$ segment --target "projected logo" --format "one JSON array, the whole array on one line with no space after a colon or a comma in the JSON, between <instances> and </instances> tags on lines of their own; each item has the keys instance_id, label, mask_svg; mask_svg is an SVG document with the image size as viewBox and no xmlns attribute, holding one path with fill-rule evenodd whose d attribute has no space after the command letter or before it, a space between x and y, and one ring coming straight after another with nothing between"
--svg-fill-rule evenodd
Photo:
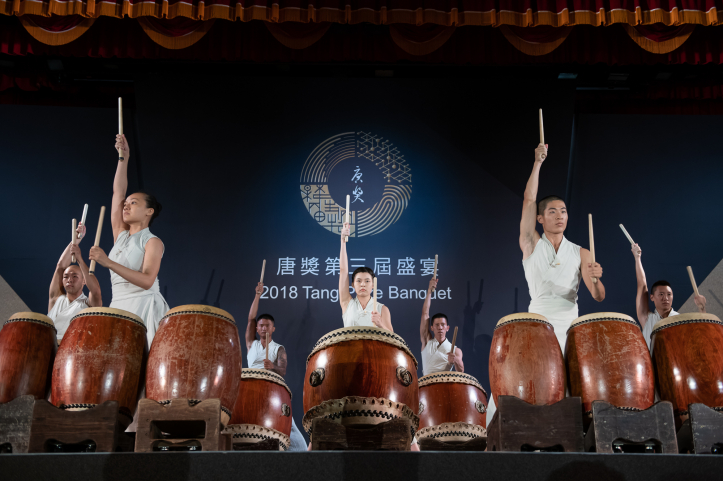
<instances>
[{"instance_id":1,"label":"projected logo","mask_svg":"<svg viewBox=\"0 0 723 481\"><path fill-rule=\"evenodd\" d=\"M300 181L300 191L305 207L314 220L333 233L340 234L346 209L346 195L350 196L350 220L352 237L360 237L378 234L397 221L407 207L412 194L412 175L408 162L391 141L367 132L349 132L336 135L319 144L308 157L302 169Z\"/></svg>"}]
</instances>

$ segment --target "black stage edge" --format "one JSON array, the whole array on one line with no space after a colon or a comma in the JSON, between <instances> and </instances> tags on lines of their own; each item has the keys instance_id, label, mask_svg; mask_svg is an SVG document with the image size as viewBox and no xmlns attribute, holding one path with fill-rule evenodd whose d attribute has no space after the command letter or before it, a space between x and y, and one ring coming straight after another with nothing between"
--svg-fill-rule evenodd
<instances>
[{"instance_id":1,"label":"black stage edge","mask_svg":"<svg viewBox=\"0 0 723 481\"><path fill-rule=\"evenodd\" d=\"M120 453L0 455L0 479L41 481L56 480L79 481L83 480L126 481L147 480L200 481L240 479L244 480L333 481L353 480L376 481L403 481L411 480L430 481L503 480L507 481L556 480L568 481L669 480L719 481L723 479L723 457L706 455L547 453L493 453L431 452L423 453L403 452L326 452L304 453L230 452L199 452L195 453Z\"/></svg>"}]
</instances>

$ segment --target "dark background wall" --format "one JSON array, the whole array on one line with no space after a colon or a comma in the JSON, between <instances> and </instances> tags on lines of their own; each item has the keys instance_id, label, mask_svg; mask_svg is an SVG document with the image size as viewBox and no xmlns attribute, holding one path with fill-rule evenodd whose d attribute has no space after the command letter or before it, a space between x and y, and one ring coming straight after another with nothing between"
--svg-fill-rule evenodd
<instances>
[{"instance_id":1,"label":"dark background wall","mask_svg":"<svg viewBox=\"0 0 723 481\"><path fill-rule=\"evenodd\" d=\"M503 315L526 310L529 302L518 243L521 198L538 141L537 108L543 107L550 155L543 168L540 195L556 194L569 197L570 221L567 235L574 242L587 248L587 212L595 217L597 256L604 268L608 299L597 305L582 286L579 312L616 311L634 315L635 279L629 247L617 225L622 222L643 248L650 280L665 277L675 284L676 308L691 294L683 266L694 265L701 280L721 260L716 244L721 227L716 184L723 170L716 158L720 117L577 115L572 157L574 89L561 82L553 86L494 80L487 84L460 79L241 78L221 76L202 81L153 78L135 85L134 109L126 109L126 131L132 146L129 193L140 186L156 194L165 209L151 230L164 241L166 249L159 277L161 289L171 307L192 303L214 304L234 314L242 336L263 258L267 260L265 284L279 288L297 286L298 297L261 300L260 312L271 312L277 319L275 339L285 346L291 358L287 378L294 395L294 416L300 426L305 359L318 337L342 326L340 306L328 299L307 299L304 287L336 289L339 277L325 274L325 259L339 256L339 237L320 227L305 209L298 189L301 169L309 153L325 139L342 132L369 131L391 140L407 158L413 173L411 202L399 221L376 236L349 239L349 255L372 264L375 257L390 257L393 275L380 277L381 301L390 308L395 329L418 355L421 299L389 299L389 288L425 290L430 277L420 275L420 259L439 256L440 288L450 289L451 299L433 301L432 310L447 313L453 326L458 326L467 371L488 387L487 362L493 327ZM0 109L3 187L0 193L7 228L0 238L0 274L33 310L47 312L47 289L58 258L68 241L70 219L81 215L84 202L90 204L89 236L81 245L86 254L92 242L100 205L109 205L117 156L113 148L117 122L115 109L1 105ZM318 257L320 275L300 275L301 257ZM415 258L415 276L396 276L397 259ZM278 258L296 258L295 275L277 275ZM98 268L105 306L111 301L108 271ZM113 234L106 218L101 245L109 253Z\"/></svg>"}]
</instances>

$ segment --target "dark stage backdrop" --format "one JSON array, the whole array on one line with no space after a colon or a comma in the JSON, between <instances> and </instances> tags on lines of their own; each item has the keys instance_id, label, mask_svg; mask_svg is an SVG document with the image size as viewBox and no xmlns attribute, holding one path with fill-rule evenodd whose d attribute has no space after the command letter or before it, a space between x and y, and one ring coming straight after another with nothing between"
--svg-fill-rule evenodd
<instances>
[{"instance_id":1,"label":"dark stage backdrop","mask_svg":"<svg viewBox=\"0 0 723 481\"><path fill-rule=\"evenodd\" d=\"M394 327L421 360L418 330L423 300L435 254L439 255L440 298L432 301L432 312L443 311L460 330L459 345L464 350L466 370L489 388L487 362L493 327L503 315L526 310L529 302L517 240L522 195L538 140L537 108L543 106L550 156L544 167L540 195L567 195L574 92L567 88L547 90L527 85L494 85L500 95L490 98L468 93L490 91L490 87L457 80L216 78L211 81L147 81L136 85L135 110L126 114L126 131L131 143L130 190L141 187L156 194L165 209L151 230L163 240L166 248L159 277L161 290L171 307L194 302L218 306L235 316L242 338L263 259L267 259L266 292L259 309L277 318L275 339L290 353L287 380L294 394L293 413L300 427L306 355L320 336L343 325L337 297L338 275L334 262L339 254L339 207L358 186L363 192L351 208L358 236L349 239L350 264L377 267L381 302L390 308ZM691 130L691 135L678 138L679 148L694 147L713 159L716 128L701 124L696 131L684 117L654 118L644 122L589 116L579 119L572 181L570 238L587 247L586 216L589 209L596 215L599 258L604 267L609 300L595 306L582 286L580 314L604 310L634 313L634 276L630 255L616 223L623 222L648 245L674 250L680 260L693 251L712 269L718 259L712 241L689 248L695 235L704 237L702 221L693 232L676 227L694 211L705 209L707 222L720 221L714 189L697 189L695 198L678 197L673 207L655 179L670 178L673 184L697 157L660 156L672 140L659 133ZM81 245L87 257L101 204L109 207L116 156L113 146L117 119L115 110L0 106L3 181L0 199L6 208L6 235L0 237L0 273L34 311L47 312L47 288L59 255L67 244L70 219L81 215L83 203L90 203L89 236ZM700 177L712 184L722 169L711 160L700 167ZM98 268L105 306L111 301L108 271ZM111 225L106 219L101 245L108 253L112 245ZM637 187L621 188L620 178L639 180ZM649 206L675 215L652 216ZM620 148L615 159L606 154L613 147ZM692 180L678 191L694 188Z\"/></svg>"}]
</instances>

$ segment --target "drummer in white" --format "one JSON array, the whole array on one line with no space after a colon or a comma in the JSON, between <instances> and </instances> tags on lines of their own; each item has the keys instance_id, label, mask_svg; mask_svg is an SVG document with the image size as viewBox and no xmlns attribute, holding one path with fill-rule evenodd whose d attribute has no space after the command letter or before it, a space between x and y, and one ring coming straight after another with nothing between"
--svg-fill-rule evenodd
<instances>
[{"instance_id":1,"label":"drummer in white","mask_svg":"<svg viewBox=\"0 0 723 481\"><path fill-rule=\"evenodd\" d=\"M51 282L49 294L48 316L52 319L57 330L57 340L60 342L69 325L72 318L83 309L90 307L102 307L101 290L96 277L89 274L88 267L83 259L78 244L73 244L69 244L61 255ZM80 235L78 242L85 236L85 227L81 223L76 230ZM71 258L74 254L78 265L71 265ZM88 297L83 292L83 286L88 286Z\"/></svg>"},{"instance_id":2,"label":"drummer in white","mask_svg":"<svg viewBox=\"0 0 723 481\"><path fill-rule=\"evenodd\" d=\"M553 326L562 351L564 353L567 329L578 316L577 294L581 278L594 299L600 303L605 297L605 288L601 280L603 270L599 263L593 263L589 251L568 241L563 234L566 228L568 217L566 205L561 198L554 196L546 197L537 202L537 196L540 169L547 156L547 146L540 144L535 151L535 162L524 195L520 229L519 244L523 254L523 266L529 289L531 300L529 312L544 315ZM536 223L541 224L543 229L542 237L536 230Z\"/></svg>"},{"instance_id":3,"label":"drummer in white","mask_svg":"<svg viewBox=\"0 0 723 481\"><path fill-rule=\"evenodd\" d=\"M672 308L673 296L672 288L668 282L660 279L651 286L652 292L649 296L647 285L646 277L641 260L641 249L638 244L634 244L631 249L635 259L637 284L636 311L638 319L642 328L642 332L649 349L651 348L651 335L656 323L662 319L680 314ZM706 298L701 295L694 296L694 301L700 313L706 313ZM648 298L652 301L655 307L654 312L650 312Z\"/></svg>"},{"instance_id":4,"label":"drummer in white","mask_svg":"<svg viewBox=\"0 0 723 481\"><path fill-rule=\"evenodd\" d=\"M373 326L392 331L391 317L389 309L381 303L376 303L376 311L373 307L372 295L374 274L373 270L367 267L360 267L355 270L352 276L352 284L357 296L351 297L349 286L348 257L344 238L350 234L350 225L346 222L341 232L341 247L339 261L340 270L339 287L339 299L342 310L342 315L344 327L359 326Z\"/></svg>"},{"instance_id":5,"label":"drummer in white","mask_svg":"<svg viewBox=\"0 0 723 481\"><path fill-rule=\"evenodd\" d=\"M263 314L257 317L259 303L263 290L263 283L259 282L255 291L255 296L250 309L245 336L247 351L247 362L249 368L270 370L285 378L288 360L285 348L272 340L272 336L275 331L275 319L269 314ZM290 451L305 451L307 447L304 437L298 429L292 416L291 440ZM268 359L266 359L266 343L268 333ZM257 333L260 339L255 338Z\"/></svg>"},{"instance_id":6,"label":"drummer in white","mask_svg":"<svg viewBox=\"0 0 723 481\"><path fill-rule=\"evenodd\" d=\"M128 311L140 317L146 325L148 345L150 347L160 320L169 308L159 289L158 275L164 250L164 246L160 239L149 231L149 226L160 213L161 205L153 196L146 193L134 193L125 198L128 185L127 172L129 155L129 148L125 135L117 135L115 149L121 152L114 180L111 213L111 221L115 245L108 256L100 247L92 247L88 258L111 270L112 296L110 307Z\"/></svg>"},{"instance_id":7,"label":"drummer in white","mask_svg":"<svg viewBox=\"0 0 723 481\"><path fill-rule=\"evenodd\" d=\"M464 372L463 355L461 348L455 347L455 353L451 352L453 345L446 339L446 335L450 328L446 314L437 313L430 319L431 298L439 279L431 278L424 302L420 327L420 332L422 347L422 353L423 375L439 372L449 371L453 369L459 372Z\"/></svg>"}]
</instances>

